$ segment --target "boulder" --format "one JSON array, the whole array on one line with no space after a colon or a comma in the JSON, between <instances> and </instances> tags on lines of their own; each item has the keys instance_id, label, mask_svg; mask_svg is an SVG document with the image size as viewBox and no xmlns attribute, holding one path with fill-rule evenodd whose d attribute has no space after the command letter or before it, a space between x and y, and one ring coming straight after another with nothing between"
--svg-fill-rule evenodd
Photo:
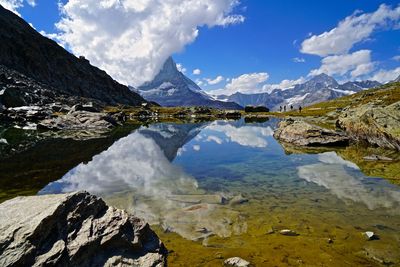
<instances>
[{"instance_id":1,"label":"boulder","mask_svg":"<svg viewBox=\"0 0 400 267\"><path fill-rule=\"evenodd\" d=\"M18 197L0 204L0 266L46 266L50 265L57 266L164 266L166 261L166 249L156 235L144 221L133 216L122 210L107 206L103 200L86 192L78 192L66 194Z\"/></svg>"},{"instance_id":2,"label":"boulder","mask_svg":"<svg viewBox=\"0 0 400 267\"><path fill-rule=\"evenodd\" d=\"M294 121L296 120L288 119L279 123L278 129L274 132L274 136L277 140L292 144L296 146L337 146L348 145L350 139L344 133L326 129L308 123L300 120Z\"/></svg>"},{"instance_id":3,"label":"boulder","mask_svg":"<svg viewBox=\"0 0 400 267\"><path fill-rule=\"evenodd\" d=\"M384 107L370 105L362 105L358 107L350 109L343 113L337 120L336 125L347 133L349 136L358 141L365 141L376 146L399 150L400 150L400 101Z\"/></svg>"},{"instance_id":4,"label":"boulder","mask_svg":"<svg viewBox=\"0 0 400 267\"><path fill-rule=\"evenodd\" d=\"M38 129L45 130L53 130L57 131L62 130L88 130L103 131L107 131L118 125L118 123L115 119L108 115L104 113L97 112L79 111L73 111L71 110L68 114L59 116L55 118L47 119L41 121L38 125Z\"/></svg>"}]
</instances>

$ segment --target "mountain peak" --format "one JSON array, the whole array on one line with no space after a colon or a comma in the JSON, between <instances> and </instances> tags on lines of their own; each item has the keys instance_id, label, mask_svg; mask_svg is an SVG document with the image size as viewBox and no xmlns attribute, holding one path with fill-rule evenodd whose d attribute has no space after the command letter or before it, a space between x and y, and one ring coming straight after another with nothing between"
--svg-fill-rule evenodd
<instances>
[{"instance_id":1,"label":"mountain peak","mask_svg":"<svg viewBox=\"0 0 400 267\"><path fill-rule=\"evenodd\" d=\"M310 80L306 83L315 84L317 84L321 86L328 87L336 87L339 85L336 80L332 77L324 73L322 73L320 74L315 76Z\"/></svg>"},{"instance_id":2,"label":"mountain peak","mask_svg":"<svg viewBox=\"0 0 400 267\"><path fill-rule=\"evenodd\" d=\"M175 62L172 57L168 57L168 58L165 62L160 72L160 73L163 72L173 74L175 74L180 71L178 70Z\"/></svg>"}]
</instances>

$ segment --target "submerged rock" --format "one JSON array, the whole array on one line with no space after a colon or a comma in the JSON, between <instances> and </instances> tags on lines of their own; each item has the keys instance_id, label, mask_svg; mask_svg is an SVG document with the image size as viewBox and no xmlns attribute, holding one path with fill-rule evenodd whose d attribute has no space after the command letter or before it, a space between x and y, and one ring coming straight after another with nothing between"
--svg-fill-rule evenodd
<instances>
[{"instance_id":1,"label":"submerged rock","mask_svg":"<svg viewBox=\"0 0 400 267\"><path fill-rule=\"evenodd\" d=\"M326 129L307 123L303 121L296 121L289 119L279 123L279 128L275 131L274 136L278 140L298 146L334 146L347 145L349 142L349 138L345 134L331 130Z\"/></svg>"},{"instance_id":2,"label":"submerged rock","mask_svg":"<svg viewBox=\"0 0 400 267\"><path fill-rule=\"evenodd\" d=\"M364 233L363 234L369 242L371 240L375 240L379 239L378 237L374 232L370 231L367 231Z\"/></svg>"},{"instance_id":3,"label":"submerged rock","mask_svg":"<svg viewBox=\"0 0 400 267\"><path fill-rule=\"evenodd\" d=\"M224 261L224 266L239 267L246 267L251 266L250 262L247 261L239 257L233 257Z\"/></svg>"},{"instance_id":4,"label":"submerged rock","mask_svg":"<svg viewBox=\"0 0 400 267\"><path fill-rule=\"evenodd\" d=\"M0 204L0 266L44 266L48 265L69 266L164 266L166 259L166 250L157 236L144 221L130 215L124 211L107 206L103 200L85 192L67 194L24 197L18 197Z\"/></svg>"},{"instance_id":5,"label":"submerged rock","mask_svg":"<svg viewBox=\"0 0 400 267\"><path fill-rule=\"evenodd\" d=\"M292 230L288 229L284 229L280 231L281 236L282 235L291 236L298 236L299 234Z\"/></svg>"}]
</instances>

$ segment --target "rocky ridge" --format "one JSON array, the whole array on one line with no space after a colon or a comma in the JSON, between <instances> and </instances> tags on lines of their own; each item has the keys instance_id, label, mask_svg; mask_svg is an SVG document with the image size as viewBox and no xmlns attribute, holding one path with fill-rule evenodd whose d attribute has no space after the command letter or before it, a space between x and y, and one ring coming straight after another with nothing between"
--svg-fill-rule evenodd
<instances>
[{"instance_id":1,"label":"rocky ridge","mask_svg":"<svg viewBox=\"0 0 400 267\"><path fill-rule=\"evenodd\" d=\"M50 98L60 95L61 98L64 95L94 99L101 102L111 105L124 104L135 106L140 104L146 101L137 94L129 90L127 86L120 84L114 80L105 72L91 65L90 62L83 57L78 58L70 53L53 41L43 36L34 29L20 17L0 5L0 65L4 68L20 73L42 84L46 91L40 90L38 94L45 97L46 102L48 93ZM21 102L31 101L34 100L37 106L41 100L37 98L36 90L28 86L20 87L21 86L7 87L8 94L22 97ZM1 86L0 90L4 90ZM2 104L8 107L5 103ZM19 105L26 105L22 103Z\"/></svg>"},{"instance_id":2,"label":"rocky ridge","mask_svg":"<svg viewBox=\"0 0 400 267\"><path fill-rule=\"evenodd\" d=\"M226 101L233 101L243 106L252 105L259 105L266 106L272 110L279 110L279 106L288 106L292 105L296 108L300 105L304 107L317 103L341 97L347 95L362 91L366 89L372 88L382 85L376 81L357 81L340 84L332 77L325 74L320 74L305 82L283 90L276 89L269 93L246 94L240 93L236 93L229 96L217 96L217 99L223 99Z\"/></svg>"},{"instance_id":3,"label":"rocky ridge","mask_svg":"<svg viewBox=\"0 0 400 267\"><path fill-rule=\"evenodd\" d=\"M166 249L147 223L125 212L106 205L103 200L84 192L66 194L36 196L28 197L18 197L0 204L0 266L7 266L140 266L166 266Z\"/></svg>"}]
</instances>

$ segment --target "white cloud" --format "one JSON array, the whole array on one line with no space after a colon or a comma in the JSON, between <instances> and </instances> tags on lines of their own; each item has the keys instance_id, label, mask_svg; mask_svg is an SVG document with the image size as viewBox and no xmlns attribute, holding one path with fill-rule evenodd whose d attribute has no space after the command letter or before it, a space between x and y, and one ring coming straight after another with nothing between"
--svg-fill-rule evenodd
<instances>
[{"instance_id":1,"label":"white cloud","mask_svg":"<svg viewBox=\"0 0 400 267\"><path fill-rule=\"evenodd\" d=\"M299 63L305 63L306 61L304 58L296 57L292 59L294 61L292 62Z\"/></svg>"},{"instance_id":2,"label":"white cloud","mask_svg":"<svg viewBox=\"0 0 400 267\"><path fill-rule=\"evenodd\" d=\"M200 151L201 148L200 145L193 145L193 150L198 151Z\"/></svg>"},{"instance_id":3,"label":"white cloud","mask_svg":"<svg viewBox=\"0 0 400 267\"><path fill-rule=\"evenodd\" d=\"M201 70L199 69L194 69L192 73L194 74L192 75L200 75L201 74Z\"/></svg>"},{"instance_id":4,"label":"white cloud","mask_svg":"<svg viewBox=\"0 0 400 267\"><path fill-rule=\"evenodd\" d=\"M329 56L322 59L322 64L319 69L311 70L310 74L311 76L316 75L323 73L330 75L344 75L350 73L351 77L353 78L365 75L370 73L373 69L374 65L371 61L371 50L360 50L350 54Z\"/></svg>"},{"instance_id":5,"label":"white cloud","mask_svg":"<svg viewBox=\"0 0 400 267\"><path fill-rule=\"evenodd\" d=\"M194 41L198 35L200 26L225 26L242 22L245 18L240 15L232 15L234 7L239 4L239 0L189 0L185 1L175 0L164 1L160 0L101 0L69 0L61 9L63 17L56 25L60 32L59 39L65 42L73 53L77 55L82 55L89 59L93 64L106 71L119 82L136 86L153 78L158 72L167 58L172 54L180 51L188 44Z\"/></svg>"},{"instance_id":6,"label":"white cloud","mask_svg":"<svg viewBox=\"0 0 400 267\"><path fill-rule=\"evenodd\" d=\"M298 78L300 79L292 80L286 79L281 81L279 84L267 84L262 87L262 91L264 92L268 92L269 93L276 89L284 90L288 89L292 89L295 85L304 83L307 80L303 77Z\"/></svg>"},{"instance_id":7,"label":"white cloud","mask_svg":"<svg viewBox=\"0 0 400 267\"><path fill-rule=\"evenodd\" d=\"M264 72L259 73L253 73L240 75L239 77L233 78L230 81L225 87L225 88L209 91L209 94L214 95L231 95L238 92L246 94L263 93L269 93L276 89L281 89L281 90L294 88L292 87L297 84L304 83L305 79L302 77L296 80L290 80L286 79L277 84L267 84L266 82L269 77L268 73Z\"/></svg>"},{"instance_id":8,"label":"white cloud","mask_svg":"<svg viewBox=\"0 0 400 267\"><path fill-rule=\"evenodd\" d=\"M396 55L398 56L394 56L392 59L396 61L400 61L400 55Z\"/></svg>"},{"instance_id":9,"label":"white cloud","mask_svg":"<svg viewBox=\"0 0 400 267\"><path fill-rule=\"evenodd\" d=\"M221 89L215 90L209 93L216 94L225 94L229 95L233 94L237 92L246 93L252 93L258 90L261 90L262 85L267 81L269 77L268 73L264 72L260 72L262 73L256 73L244 74L238 77L234 78L233 77L229 83L228 83L224 89Z\"/></svg>"},{"instance_id":10,"label":"white cloud","mask_svg":"<svg viewBox=\"0 0 400 267\"><path fill-rule=\"evenodd\" d=\"M398 77L400 76L400 67L397 67L397 68L389 70L387 70L381 69L372 75L370 79L373 80L375 80L382 83L386 83L394 80Z\"/></svg>"},{"instance_id":11,"label":"white cloud","mask_svg":"<svg viewBox=\"0 0 400 267\"><path fill-rule=\"evenodd\" d=\"M205 79L209 85L214 85L219 83L223 81L224 79L224 77L222 76L217 76L216 78L212 79L205 78Z\"/></svg>"},{"instance_id":12,"label":"white cloud","mask_svg":"<svg viewBox=\"0 0 400 267\"><path fill-rule=\"evenodd\" d=\"M374 13L364 13L356 12L352 15L339 22L338 26L331 30L318 35L314 35L302 42L301 52L308 54L312 54L322 56L344 54L348 53L355 44L365 40L375 31L381 29L389 29L398 27L398 22L400 18L400 6L392 9L389 5L382 4Z\"/></svg>"},{"instance_id":13,"label":"white cloud","mask_svg":"<svg viewBox=\"0 0 400 267\"><path fill-rule=\"evenodd\" d=\"M23 7L25 2L27 2L30 6L35 7L36 5L36 1L34 0L25 0L27 1L21 0L0 0L0 5L9 10L20 16L20 15L17 10L22 7Z\"/></svg>"},{"instance_id":14,"label":"white cloud","mask_svg":"<svg viewBox=\"0 0 400 267\"><path fill-rule=\"evenodd\" d=\"M177 63L176 66L178 70L179 71L185 74L187 70L181 63Z\"/></svg>"}]
</instances>

